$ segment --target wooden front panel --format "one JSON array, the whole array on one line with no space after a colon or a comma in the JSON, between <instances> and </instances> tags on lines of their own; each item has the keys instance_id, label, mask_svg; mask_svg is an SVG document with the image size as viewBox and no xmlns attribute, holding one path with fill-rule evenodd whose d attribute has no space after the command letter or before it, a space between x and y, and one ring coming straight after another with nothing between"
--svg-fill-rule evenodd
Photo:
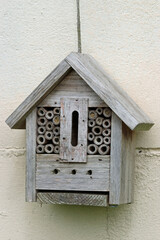
<instances>
[{"instance_id":1,"label":"wooden front panel","mask_svg":"<svg viewBox=\"0 0 160 240\"><path fill-rule=\"evenodd\" d=\"M88 99L70 98L64 98L62 99L61 100L61 115L60 142L60 157L62 161L73 162L86 162L87 150L87 133L88 125L87 127L88 109ZM73 119L74 112L75 113L77 113L77 119ZM75 122L76 120L77 122L77 126L74 126ZM75 145L74 142L75 142L74 138L77 138ZM77 136L75 136L74 137L75 131Z\"/></svg>"},{"instance_id":2,"label":"wooden front panel","mask_svg":"<svg viewBox=\"0 0 160 240\"><path fill-rule=\"evenodd\" d=\"M73 69L61 82L62 83L58 84L56 88L39 104L42 106L49 107L51 106L60 107L60 99L64 97L65 98L71 98L69 97L78 98L88 98L89 100L89 107L104 107L107 105L106 104L86 83Z\"/></svg>"},{"instance_id":3,"label":"wooden front panel","mask_svg":"<svg viewBox=\"0 0 160 240\"><path fill-rule=\"evenodd\" d=\"M87 164L77 163L63 163L59 162L59 155L52 154L50 155L44 154L42 155L37 155L36 183L36 189L41 190L48 190L71 191L83 191L101 192L105 192L109 191L109 176L110 156L87 156Z\"/></svg>"}]
</instances>

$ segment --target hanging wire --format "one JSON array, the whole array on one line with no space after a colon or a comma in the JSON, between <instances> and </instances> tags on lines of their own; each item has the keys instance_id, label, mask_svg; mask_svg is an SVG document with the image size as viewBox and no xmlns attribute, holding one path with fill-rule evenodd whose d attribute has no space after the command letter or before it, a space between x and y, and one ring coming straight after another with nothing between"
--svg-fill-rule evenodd
<instances>
[{"instance_id":1,"label":"hanging wire","mask_svg":"<svg viewBox=\"0 0 160 240\"><path fill-rule=\"evenodd\" d=\"M80 16L80 0L76 0L77 6L77 31L78 45L78 52L81 53L81 31Z\"/></svg>"}]
</instances>

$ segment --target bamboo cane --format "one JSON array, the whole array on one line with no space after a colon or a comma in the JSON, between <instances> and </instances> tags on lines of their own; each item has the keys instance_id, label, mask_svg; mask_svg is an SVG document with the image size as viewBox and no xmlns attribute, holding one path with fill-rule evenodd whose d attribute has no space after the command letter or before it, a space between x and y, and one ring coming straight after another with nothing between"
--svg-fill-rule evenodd
<instances>
[{"instance_id":1,"label":"bamboo cane","mask_svg":"<svg viewBox=\"0 0 160 240\"><path fill-rule=\"evenodd\" d=\"M53 121L54 125L59 125L60 123L60 116L59 115L55 115L53 118Z\"/></svg>"},{"instance_id":2,"label":"bamboo cane","mask_svg":"<svg viewBox=\"0 0 160 240\"><path fill-rule=\"evenodd\" d=\"M54 136L52 139L53 144L55 145L59 145L60 141L60 137L58 136Z\"/></svg>"},{"instance_id":3,"label":"bamboo cane","mask_svg":"<svg viewBox=\"0 0 160 240\"><path fill-rule=\"evenodd\" d=\"M97 135L101 135L102 133L102 127L98 126L94 126L92 129L93 134L97 136Z\"/></svg>"},{"instance_id":4,"label":"bamboo cane","mask_svg":"<svg viewBox=\"0 0 160 240\"><path fill-rule=\"evenodd\" d=\"M52 153L53 153L54 149L54 148L53 144L48 144L46 145L45 146L45 152L49 154Z\"/></svg>"},{"instance_id":5,"label":"bamboo cane","mask_svg":"<svg viewBox=\"0 0 160 240\"><path fill-rule=\"evenodd\" d=\"M38 125L41 126L45 126L47 122L47 119L44 117L39 117L37 120Z\"/></svg>"},{"instance_id":6,"label":"bamboo cane","mask_svg":"<svg viewBox=\"0 0 160 240\"><path fill-rule=\"evenodd\" d=\"M36 149L36 152L39 154L44 153L44 145L38 145Z\"/></svg>"},{"instance_id":7,"label":"bamboo cane","mask_svg":"<svg viewBox=\"0 0 160 240\"><path fill-rule=\"evenodd\" d=\"M97 153L98 147L98 146L94 144L90 144L90 146L89 144L87 150L88 154L92 155Z\"/></svg>"},{"instance_id":8,"label":"bamboo cane","mask_svg":"<svg viewBox=\"0 0 160 240\"><path fill-rule=\"evenodd\" d=\"M105 144L103 144L98 147L98 151L100 155L105 155L109 153L110 147Z\"/></svg>"},{"instance_id":9,"label":"bamboo cane","mask_svg":"<svg viewBox=\"0 0 160 240\"><path fill-rule=\"evenodd\" d=\"M104 118L100 117L97 117L96 122L97 125L101 126L103 122Z\"/></svg>"},{"instance_id":10,"label":"bamboo cane","mask_svg":"<svg viewBox=\"0 0 160 240\"><path fill-rule=\"evenodd\" d=\"M93 133L91 132L89 133L88 134L88 139L89 141L93 141L95 137Z\"/></svg>"},{"instance_id":11,"label":"bamboo cane","mask_svg":"<svg viewBox=\"0 0 160 240\"><path fill-rule=\"evenodd\" d=\"M60 115L60 108L57 107L53 109L53 113L56 114Z\"/></svg>"},{"instance_id":12,"label":"bamboo cane","mask_svg":"<svg viewBox=\"0 0 160 240\"><path fill-rule=\"evenodd\" d=\"M111 138L109 137L104 137L104 144L105 144L109 145L111 142Z\"/></svg>"},{"instance_id":13,"label":"bamboo cane","mask_svg":"<svg viewBox=\"0 0 160 240\"><path fill-rule=\"evenodd\" d=\"M60 135L60 127L56 127L58 126L54 127L53 132L53 134L57 136Z\"/></svg>"},{"instance_id":14,"label":"bamboo cane","mask_svg":"<svg viewBox=\"0 0 160 240\"><path fill-rule=\"evenodd\" d=\"M111 110L109 108L105 108L103 111L103 115L107 118L111 117Z\"/></svg>"},{"instance_id":15,"label":"bamboo cane","mask_svg":"<svg viewBox=\"0 0 160 240\"><path fill-rule=\"evenodd\" d=\"M46 143L46 139L45 139L44 135L38 135L37 139L37 143L40 145L42 145Z\"/></svg>"},{"instance_id":16,"label":"bamboo cane","mask_svg":"<svg viewBox=\"0 0 160 240\"><path fill-rule=\"evenodd\" d=\"M97 112L94 110L90 110L89 113L89 119L93 119L93 120L97 118Z\"/></svg>"},{"instance_id":17,"label":"bamboo cane","mask_svg":"<svg viewBox=\"0 0 160 240\"><path fill-rule=\"evenodd\" d=\"M41 126L37 128L39 129L37 130L40 135L45 133L46 131L46 127L45 126Z\"/></svg>"},{"instance_id":18,"label":"bamboo cane","mask_svg":"<svg viewBox=\"0 0 160 240\"><path fill-rule=\"evenodd\" d=\"M55 146L54 149L54 153L58 154L59 152L59 146Z\"/></svg>"},{"instance_id":19,"label":"bamboo cane","mask_svg":"<svg viewBox=\"0 0 160 240\"><path fill-rule=\"evenodd\" d=\"M46 140L52 140L53 136L53 132L51 131L46 131L45 136Z\"/></svg>"},{"instance_id":20,"label":"bamboo cane","mask_svg":"<svg viewBox=\"0 0 160 240\"><path fill-rule=\"evenodd\" d=\"M48 121L46 125L46 129L49 131L52 131L54 126L52 121Z\"/></svg>"},{"instance_id":21,"label":"bamboo cane","mask_svg":"<svg viewBox=\"0 0 160 240\"><path fill-rule=\"evenodd\" d=\"M48 111L47 111L45 115L45 117L49 120L53 119L54 115L52 110Z\"/></svg>"},{"instance_id":22,"label":"bamboo cane","mask_svg":"<svg viewBox=\"0 0 160 240\"><path fill-rule=\"evenodd\" d=\"M45 116L46 110L45 109L41 107L42 108L38 108L38 112L37 110L38 116L42 117Z\"/></svg>"},{"instance_id":23,"label":"bamboo cane","mask_svg":"<svg viewBox=\"0 0 160 240\"><path fill-rule=\"evenodd\" d=\"M95 120L91 119L88 121L88 126L90 127L94 127L96 123L95 124Z\"/></svg>"},{"instance_id":24,"label":"bamboo cane","mask_svg":"<svg viewBox=\"0 0 160 240\"><path fill-rule=\"evenodd\" d=\"M99 145L101 145L103 142L103 137L101 136L96 136L94 139L94 144Z\"/></svg>"},{"instance_id":25,"label":"bamboo cane","mask_svg":"<svg viewBox=\"0 0 160 240\"><path fill-rule=\"evenodd\" d=\"M111 125L111 120L109 119L105 119L102 124L104 128L109 128Z\"/></svg>"},{"instance_id":26,"label":"bamboo cane","mask_svg":"<svg viewBox=\"0 0 160 240\"><path fill-rule=\"evenodd\" d=\"M95 109L97 110L96 111L98 115L101 115L103 113L103 109L99 107Z\"/></svg>"},{"instance_id":27,"label":"bamboo cane","mask_svg":"<svg viewBox=\"0 0 160 240\"><path fill-rule=\"evenodd\" d=\"M103 129L102 134L102 135L107 137L111 135L111 129Z\"/></svg>"}]
</instances>

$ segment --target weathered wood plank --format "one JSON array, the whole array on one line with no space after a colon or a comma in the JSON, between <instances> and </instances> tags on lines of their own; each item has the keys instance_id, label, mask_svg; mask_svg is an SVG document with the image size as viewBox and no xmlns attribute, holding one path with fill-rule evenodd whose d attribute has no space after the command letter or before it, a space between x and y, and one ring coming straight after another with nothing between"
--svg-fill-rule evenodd
<instances>
[{"instance_id":1,"label":"weathered wood plank","mask_svg":"<svg viewBox=\"0 0 160 240\"><path fill-rule=\"evenodd\" d=\"M72 53L67 56L66 60L72 67L86 82L101 98L119 117L131 130L149 130L153 126L153 122L150 119L123 90L119 87L117 83L109 78L103 69L99 65L94 58L90 56L85 54L76 53Z\"/></svg>"},{"instance_id":2,"label":"weathered wood plank","mask_svg":"<svg viewBox=\"0 0 160 240\"><path fill-rule=\"evenodd\" d=\"M26 121L26 201L29 202L36 202L36 190L35 181L36 163L36 109L35 109L27 116Z\"/></svg>"},{"instance_id":3,"label":"weathered wood plank","mask_svg":"<svg viewBox=\"0 0 160 240\"><path fill-rule=\"evenodd\" d=\"M108 106L104 102L88 85L73 69L63 80L44 100L39 104L42 106L60 106L60 99L63 98L70 98L71 96L74 98L88 98L89 100L89 104L88 102L89 107L104 107Z\"/></svg>"},{"instance_id":4,"label":"weathered wood plank","mask_svg":"<svg viewBox=\"0 0 160 240\"><path fill-rule=\"evenodd\" d=\"M132 138L133 133L119 118L116 114L112 113L112 118L111 141L111 151L110 174L110 183L109 204L112 205L117 205L127 203L131 203L133 200L133 195L134 173L134 141L133 136Z\"/></svg>"},{"instance_id":5,"label":"weathered wood plank","mask_svg":"<svg viewBox=\"0 0 160 240\"><path fill-rule=\"evenodd\" d=\"M133 201L134 185L134 173L135 155L134 157L135 149L135 143L133 135L133 132L124 124L122 124L122 155L121 174L121 189L120 202L121 204L134 202Z\"/></svg>"},{"instance_id":6,"label":"weathered wood plank","mask_svg":"<svg viewBox=\"0 0 160 240\"><path fill-rule=\"evenodd\" d=\"M88 99L68 98L64 98L62 99L61 100L61 121L60 126L61 124L60 135L60 158L63 160L70 162L86 162L87 150L87 131L88 127L87 123L88 115ZM75 119L74 118L72 122L72 114L75 110L78 114L78 120L77 118L78 124L78 138L77 145L72 145L72 130L73 130L73 135L76 130L76 129L72 129L72 125L75 121Z\"/></svg>"},{"instance_id":7,"label":"weathered wood plank","mask_svg":"<svg viewBox=\"0 0 160 240\"><path fill-rule=\"evenodd\" d=\"M25 119L27 115L31 112L33 108L37 105L54 89L68 73L71 69L70 65L65 61L63 60L50 74L46 77L30 95L25 99L11 115L7 118L6 122L10 127L14 129L19 128L25 128Z\"/></svg>"},{"instance_id":8,"label":"weathered wood plank","mask_svg":"<svg viewBox=\"0 0 160 240\"><path fill-rule=\"evenodd\" d=\"M103 194L98 194L76 193L58 192L38 192L37 196L39 200L41 203L57 204L77 205L96 206L104 207L108 206L108 194L102 195Z\"/></svg>"},{"instance_id":9,"label":"weathered wood plank","mask_svg":"<svg viewBox=\"0 0 160 240\"><path fill-rule=\"evenodd\" d=\"M60 155L58 154L36 154L36 157L37 161L52 161L56 164L59 164L59 161L61 165L65 164L64 166L66 166L65 162L64 163L60 161ZM106 162L109 164L110 160L110 156L108 155L102 156L104 155L87 155L87 164L92 164L94 165L96 161L98 165L98 162L102 163L102 164ZM71 163L67 164L69 165L73 164L73 166L77 166L78 163Z\"/></svg>"},{"instance_id":10,"label":"weathered wood plank","mask_svg":"<svg viewBox=\"0 0 160 240\"><path fill-rule=\"evenodd\" d=\"M58 190L65 191L63 190L73 191L71 190L78 191L105 191L109 191L109 176L110 156L101 156L96 157L88 156L88 160L87 164L83 163L63 163L56 161L56 157L48 160L46 155L43 159L43 156L37 155L37 159L36 182L36 189L47 190Z\"/></svg>"},{"instance_id":11,"label":"weathered wood plank","mask_svg":"<svg viewBox=\"0 0 160 240\"><path fill-rule=\"evenodd\" d=\"M109 200L109 204L118 204L120 203L121 185L121 165L122 161L121 157L122 157L121 153L122 135L122 122L118 116L112 112L112 119L111 138L111 152L110 171L110 187Z\"/></svg>"}]
</instances>

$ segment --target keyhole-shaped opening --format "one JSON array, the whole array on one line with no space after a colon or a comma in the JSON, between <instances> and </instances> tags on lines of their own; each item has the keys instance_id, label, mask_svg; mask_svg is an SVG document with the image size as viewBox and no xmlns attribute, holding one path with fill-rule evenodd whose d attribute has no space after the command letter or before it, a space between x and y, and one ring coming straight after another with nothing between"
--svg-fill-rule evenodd
<instances>
[{"instance_id":1,"label":"keyhole-shaped opening","mask_svg":"<svg viewBox=\"0 0 160 240\"><path fill-rule=\"evenodd\" d=\"M78 144L78 127L79 117L79 113L77 111L73 111L72 114L72 127L71 142L72 146L77 146Z\"/></svg>"}]
</instances>

